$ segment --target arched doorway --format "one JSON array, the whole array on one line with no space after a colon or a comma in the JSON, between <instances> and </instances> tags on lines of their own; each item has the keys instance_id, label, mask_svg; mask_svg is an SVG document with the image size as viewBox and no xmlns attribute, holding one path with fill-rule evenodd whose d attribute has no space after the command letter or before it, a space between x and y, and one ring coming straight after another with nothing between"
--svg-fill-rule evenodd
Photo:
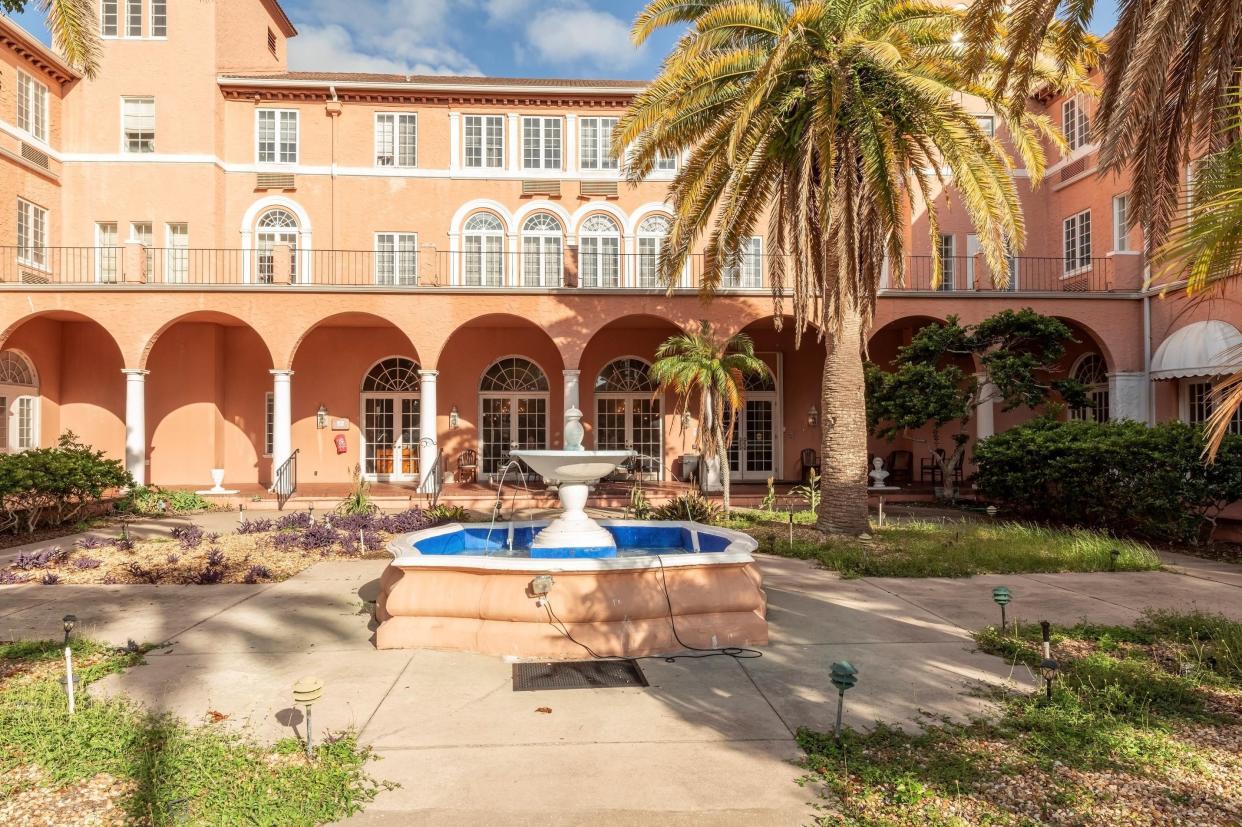
<instances>
[{"instance_id":1,"label":"arched doorway","mask_svg":"<svg viewBox=\"0 0 1242 827\"><path fill-rule=\"evenodd\" d=\"M407 481L419 479L419 459L421 390L418 364L405 357L389 357L375 363L365 375L361 387L361 461L363 472L367 477L382 481Z\"/></svg>"},{"instance_id":2,"label":"arched doorway","mask_svg":"<svg viewBox=\"0 0 1242 827\"><path fill-rule=\"evenodd\" d=\"M480 383L480 458L484 475L497 473L508 461L511 448L546 449L548 445L550 384L546 374L536 363L522 357L512 356L495 361L484 373Z\"/></svg>"},{"instance_id":3,"label":"arched doorway","mask_svg":"<svg viewBox=\"0 0 1242 827\"><path fill-rule=\"evenodd\" d=\"M650 377L650 364L636 357L624 357L608 362L597 376L594 387L596 403L595 438L597 448L601 450L632 449L638 453L637 467L647 479L661 479L663 464L663 438L662 415L657 383Z\"/></svg>"},{"instance_id":4,"label":"arched doorway","mask_svg":"<svg viewBox=\"0 0 1242 827\"><path fill-rule=\"evenodd\" d=\"M776 436L780 419L777 387L779 363L778 367L765 377L746 375L744 382L744 399L734 423L733 438L728 450L729 467L733 479L741 481L764 480L777 474L777 449Z\"/></svg>"},{"instance_id":5,"label":"arched doorway","mask_svg":"<svg viewBox=\"0 0 1242 827\"><path fill-rule=\"evenodd\" d=\"M1069 409L1070 420L1105 422L1110 419L1110 399L1107 367L1102 356L1097 353L1088 353L1080 356L1071 371L1071 378L1085 386L1088 405Z\"/></svg>"},{"instance_id":6,"label":"arched doorway","mask_svg":"<svg viewBox=\"0 0 1242 827\"><path fill-rule=\"evenodd\" d=\"M0 351L0 423L0 452L14 453L39 447L39 403L40 395L38 379L34 367L25 355L13 350Z\"/></svg>"},{"instance_id":7,"label":"arched doorway","mask_svg":"<svg viewBox=\"0 0 1242 827\"><path fill-rule=\"evenodd\" d=\"M290 270L290 279L292 283L298 283L298 248L299 226L296 217L288 210L277 207L268 210L261 215L256 224L256 254L258 282L269 284L274 281L275 265L274 247L279 244L288 245L291 251Z\"/></svg>"}]
</instances>

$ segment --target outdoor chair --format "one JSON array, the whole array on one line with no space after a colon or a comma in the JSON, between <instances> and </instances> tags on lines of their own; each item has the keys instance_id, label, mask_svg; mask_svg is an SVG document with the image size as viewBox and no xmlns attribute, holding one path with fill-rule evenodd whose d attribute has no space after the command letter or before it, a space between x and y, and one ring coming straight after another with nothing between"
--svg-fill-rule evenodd
<instances>
[{"instance_id":1,"label":"outdoor chair","mask_svg":"<svg viewBox=\"0 0 1242 827\"><path fill-rule=\"evenodd\" d=\"M942 471L940 463L946 455L944 449L936 449L935 454L939 459L932 457L925 457L920 460L920 482L927 482L929 476L932 484L942 483ZM962 482L962 469L960 461L954 469L954 477L957 482Z\"/></svg>"},{"instance_id":2,"label":"outdoor chair","mask_svg":"<svg viewBox=\"0 0 1242 827\"><path fill-rule=\"evenodd\" d=\"M457 459L457 483L477 482L478 464L478 457L477 452L473 449L466 449L460 453Z\"/></svg>"},{"instance_id":3,"label":"outdoor chair","mask_svg":"<svg viewBox=\"0 0 1242 827\"><path fill-rule=\"evenodd\" d=\"M903 450L896 450L889 453L887 464L887 469L890 474L888 482L892 484L897 484L901 483L910 484L912 480L913 456L912 452Z\"/></svg>"}]
</instances>

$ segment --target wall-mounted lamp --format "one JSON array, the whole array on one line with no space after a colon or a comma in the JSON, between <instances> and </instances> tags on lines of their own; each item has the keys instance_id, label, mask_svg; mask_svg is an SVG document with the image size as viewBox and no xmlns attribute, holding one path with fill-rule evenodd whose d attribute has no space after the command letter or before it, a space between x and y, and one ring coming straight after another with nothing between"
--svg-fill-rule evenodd
<instances>
[{"instance_id":1,"label":"wall-mounted lamp","mask_svg":"<svg viewBox=\"0 0 1242 827\"><path fill-rule=\"evenodd\" d=\"M316 425L317 429L326 429L328 425L328 410L325 405L321 403L316 412Z\"/></svg>"},{"instance_id":2,"label":"wall-mounted lamp","mask_svg":"<svg viewBox=\"0 0 1242 827\"><path fill-rule=\"evenodd\" d=\"M814 403L807 412L807 421L808 427L813 428L817 427L819 424L820 416L818 408Z\"/></svg>"},{"instance_id":3,"label":"wall-mounted lamp","mask_svg":"<svg viewBox=\"0 0 1242 827\"><path fill-rule=\"evenodd\" d=\"M449 413L449 427L452 429L457 429L459 422L459 410L457 406L453 405Z\"/></svg>"}]
</instances>

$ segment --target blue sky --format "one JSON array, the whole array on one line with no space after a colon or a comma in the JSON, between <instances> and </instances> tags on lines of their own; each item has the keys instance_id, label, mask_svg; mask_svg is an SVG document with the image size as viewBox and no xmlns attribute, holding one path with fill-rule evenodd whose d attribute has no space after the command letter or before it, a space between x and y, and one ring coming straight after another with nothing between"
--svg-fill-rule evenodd
<instances>
[{"instance_id":1,"label":"blue sky","mask_svg":"<svg viewBox=\"0 0 1242 827\"><path fill-rule=\"evenodd\" d=\"M675 37L668 31L638 50L629 42L628 29L643 0L348 0L283 0L282 4L301 33L290 44L290 68L297 70L319 70L550 77L585 77L645 79L655 75L660 59ZM1116 0L1099 0L1092 31L1104 33L1114 24ZM16 17L22 25L47 39L38 13L28 11Z\"/></svg>"}]
</instances>

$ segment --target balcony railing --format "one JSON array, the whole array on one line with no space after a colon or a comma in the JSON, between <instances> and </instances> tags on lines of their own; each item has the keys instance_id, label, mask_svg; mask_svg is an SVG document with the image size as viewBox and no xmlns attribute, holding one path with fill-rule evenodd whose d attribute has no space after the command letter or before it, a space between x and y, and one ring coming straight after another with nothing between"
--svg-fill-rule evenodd
<instances>
[{"instance_id":1,"label":"balcony railing","mask_svg":"<svg viewBox=\"0 0 1242 827\"><path fill-rule=\"evenodd\" d=\"M341 288L410 291L450 288L510 291L546 289L663 291L667 287L658 280L658 258L655 254L596 252L570 247L535 252L447 251L432 249L385 251L363 250L297 250L282 244L267 250L158 248L129 244L122 247L68 248L36 247L0 247L0 286L162 286L172 288L272 286ZM1023 257L1014 260L1014 279L1008 290L1018 292L1096 293L1117 291L1111 259L1092 259L1068 263L1062 259ZM883 289L892 292L943 292L957 295L997 293L985 262L978 256L945 258L943 283L933 291L931 257L911 257L901 285L890 276ZM739 267L721 269L710 257L697 253L685 265L676 290L697 290L709 274L718 275L721 288L730 291L768 291L773 256L745 258Z\"/></svg>"},{"instance_id":2,"label":"balcony railing","mask_svg":"<svg viewBox=\"0 0 1242 827\"><path fill-rule=\"evenodd\" d=\"M1053 292L1086 293L1115 292L1118 288L1113 268L1113 260L1108 258L1089 258L1015 257L1010 259L1010 278L1006 287L996 287L993 272L981 254L971 257L942 257L942 281L933 288L933 259L929 256L909 257L902 284L897 284L891 276L885 289L896 291L927 292Z\"/></svg>"}]
</instances>

